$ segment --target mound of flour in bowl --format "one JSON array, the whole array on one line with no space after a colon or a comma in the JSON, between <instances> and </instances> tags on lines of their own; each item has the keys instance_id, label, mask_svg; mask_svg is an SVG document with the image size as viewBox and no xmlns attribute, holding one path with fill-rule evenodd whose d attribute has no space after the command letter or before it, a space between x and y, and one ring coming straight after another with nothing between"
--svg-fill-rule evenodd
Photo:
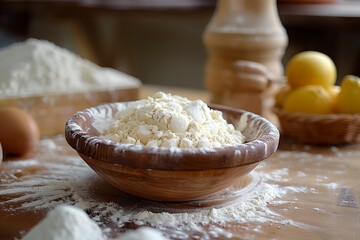
<instances>
[{"instance_id":1,"label":"mound of flour in bowl","mask_svg":"<svg viewBox=\"0 0 360 240\"><path fill-rule=\"evenodd\" d=\"M0 50L0 94L2 97L13 96L24 96L40 94L51 92L62 93L119 88L126 87L135 87L140 85L140 81L135 78L116 70L108 68L103 68L89 61L82 58L68 50L57 46L50 42L43 40L29 39L23 42L13 44Z\"/></svg>"},{"instance_id":2,"label":"mound of flour in bowl","mask_svg":"<svg viewBox=\"0 0 360 240\"><path fill-rule=\"evenodd\" d=\"M202 100L191 101L183 97L158 92L152 96L140 101L135 102L128 107L118 112L114 118L103 131L103 137L116 142L142 145L152 147L162 147L169 148L173 147L184 148L223 147L223 146L240 144L244 142L244 137L240 131L226 121L220 111L210 109Z\"/></svg>"}]
</instances>

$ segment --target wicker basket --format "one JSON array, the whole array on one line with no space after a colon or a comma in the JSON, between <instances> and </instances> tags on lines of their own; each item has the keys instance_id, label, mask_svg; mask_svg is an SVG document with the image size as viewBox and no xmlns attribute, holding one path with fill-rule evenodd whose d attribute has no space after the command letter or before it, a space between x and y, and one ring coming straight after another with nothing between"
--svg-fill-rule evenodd
<instances>
[{"instance_id":1,"label":"wicker basket","mask_svg":"<svg viewBox=\"0 0 360 240\"><path fill-rule=\"evenodd\" d=\"M308 144L319 144L334 145L356 143L360 143L360 114L329 114L325 115L307 114L286 112L279 108L275 108L274 113L278 116L280 124L281 132L284 136L288 136L298 141Z\"/></svg>"}]
</instances>

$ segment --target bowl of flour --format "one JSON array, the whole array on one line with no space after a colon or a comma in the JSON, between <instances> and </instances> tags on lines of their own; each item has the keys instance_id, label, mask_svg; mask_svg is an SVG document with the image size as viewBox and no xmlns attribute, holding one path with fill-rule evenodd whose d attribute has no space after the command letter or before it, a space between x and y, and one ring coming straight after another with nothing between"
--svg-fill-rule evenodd
<instances>
[{"instance_id":1,"label":"bowl of flour","mask_svg":"<svg viewBox=\"0 0 360 240\"><path fill-rule=\"evenodd\" d=\"M65 136L68 143L93 170L108 182L124 192L150 200L163 201L186 201L200 199L209 196L226 188L243 177L256 167L261 161L271 156L277 149L279 141L279 132L275 126L267 120L253 113L220 105L208 105L200 100L192 101L180 96L159 92L142 100L126 102L118 102L92 107L76 113L67 122L65 128Z\"/></svg>"}]
</instances>

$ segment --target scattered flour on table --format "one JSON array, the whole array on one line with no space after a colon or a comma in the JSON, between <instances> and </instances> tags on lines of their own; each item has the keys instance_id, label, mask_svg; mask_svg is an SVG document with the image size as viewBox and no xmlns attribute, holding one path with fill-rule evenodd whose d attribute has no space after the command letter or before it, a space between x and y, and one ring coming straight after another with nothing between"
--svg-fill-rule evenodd
<instances>
[{"instance_id":1,"label":"scattered flour on table","mask_svg":"<svg viewBox=\"0 0 360 240\"><path fill-rule=\"evenodd\" d=\"M112 229L127 229L128 224L151 227L160 232L167 238L182 239L194 238L205 239L218 238L223 239L232 237L232 233L226 230L228 226L234 223L267 223L292 224L272 210L268 205L273 205L287 203L281 197L289 193L309 192L313 190L301 185L289 187L281 186L289 177L289 168L281 168L268 172L267 162L262 163L249 174L257 181L253 186L247 185L243 188L249 188L245 194L241 194L235 199L225 204L199 208L186 206L175 207L171 204L164 204L130 197L126 195L107 196L107 200L95 198L92 191L96 191L99 183L104 183L84 162L81 158L73 154L65 154L59 142L63 142L63 136L50 139L42 139L39 145L41 155L44 159L35 157L29 160L7 161L2 163L2 171L9 173L2 176L0 184L0 196L9 196L6 201L0 202L0 206L6 205L8 211L25 211L43 209L53 209L60 205L70 205L85 211L91 219L101 228L105 240ZM60 161L49 161L55 153L64 155ZM288 159L288 152L280 152L277 157L281 159ZM333 189L331 182L318 182L319 185ZM303 154L299 153L296 157L303 159ZM20 172L28 169L31 174ZM125 235L119 233L118 238ZM230 188L227 192L233 192Z\"/></svg>"},{"instance_id":2,"label":"scattered flour on table","mask_svg":"<svg viewBox=\"0 0 360 240\"><path fill-rule=\"evenodd\" d=\"M153 228L147 227L139 227L139 228L135 230L129 231L120 236L121 237L116 238L116 240L167 240L167 238L163 236L161 232Z\"/></svg>"},{"instance_id":3,"label":"scattered flour on table","mask_svg":"<svg viewBox=\"0 0 360 240\"><path fill-rule=\"evenodd\" d=\"M270 179L278 180L277 173L264 173L254 170L253 173L259 178L259 182L254 189L250 189L246 194L224 205L195 209L173 208L169 205L135 198L129 201L128 196L116 196L115 201L97 199L88 191L93 183L91 181L101 181L93 171L84 163L80 157L65 154L61 161L50 162L35 158L31 160L4 162L2 168L9 171L9 178L5 178L0 184L0 194L5 196L15 194L14 197L0 204L6 204L8 211L23 210L52 209L60 205L70 205L84 210L89 213L89 217L99 225L105 235L110 231L107 226L110 222L112 227L122 228L128 223L132 223L138 226L148 226L163 232L165 238L187 239L195 233L201 239L209 239L213 237L230 238L231 234L222 228L234 222L240 223L255 222L267 222L279 216L268 208L269 202L286 194L278 185L265 182ZM43 139L40 148L49 146L48 159L54 151L62 151L58 148L55 148L56 142L52 143L50 139ZM21 174L21 181L12 175L10 169L19 169L20 165L24 172L28 168L34 173L30 176ZM41 172L33 171L38 167L44 168ZM44 148L39 150L45 153ZM229 192L234 191L229 188Z\"/></svg>"},{"instance_id":4,"label":"scattered flour on table","mask_svg":"<svg viewBox=\"0 0 360 240\"><path fill-rule=\"evenodd\" d=\"M159 92L152 96L137 102L118 112L109 125L103 129L102 134L104 138L117 142L129 144L143 145L150 147L181 148L205 148L220 147L239 144L243 143L245 139L241 132L235 128L232 124L227 123L220 111L212 110L202 100L191 101L183 97Z\"/></svg>"},{"instance_id":5,"label":"scattered flour on table","mask_svg":"<svg viewBox=\"0 0 360 240\"><path fill-rule=\"evenodd\" d=\"M267 168L267 162L263 163L253 170L251 174L256 174L259 179L259 184L235 200L223 205L206 208L192 209L174 208L154 202L134 198L130 199L121 195L113 199L102 200L96 199L88 190L97 175L77 156L64 154L63 160L51 162L36 158L22 161L7 161L2 163L1 169L4 173L0 182L0 196L12 196L0 203L0 207L6 205L8 211L25 211L43 209L53 209L60 205L70 205L84 210L95 223L101 228L105 239L112 229L125 227L128 223L155 228L155 231L161 231L165 237L179 239L197 238L202 239L218 238L223 239L232 237L231 233L226 230L227 224L257 222L288 224L294 224L283 218L269 208L269 204L272 205L288 203L286 200L282 201L281 197L288 193L313 192L304 186L280 187L284 179L289 178L289 169L285 168L276 169L270 172L264 172ZM62 151L57 141L63 141L63 136L59 136L60 139L42 139L38 150L46 154L45 158L50 159L56 151ZM335 183L327 182L317 184L331 189L340 188ZM288 155L295 153L283 151L277 157L284 160L288 160ZM141 239L142 234L153 235L140 227L137 236ZM360 152L356 151L350 156L355 157L360 156ZM299 153L295 156L300 159L304 159L304 154ZM349 154L344 150L334 154ZM33 174L22 174L28 169ZM120 234L119 239L124 240L124 234ZM36 171L37 168L42 169L41 172Z\"/></svg>"},{"instance_id":6,"label":"scattered flour on table","mask_svg":"<svg viewBox=\"0 0 360 240\"><path fill-rule=\"evenodd\" d=\"M93 90L102 90L126 87L136 87L140 85L140 81L137 79L121 72L110 68L103 68L87 60L82 58L70 51L45 40L29 39L23 42L16 43L4 48L0 49L0 93L2 97L17 96L24 96L48 93L64 93Z\"/></svg>"}]
</instances>

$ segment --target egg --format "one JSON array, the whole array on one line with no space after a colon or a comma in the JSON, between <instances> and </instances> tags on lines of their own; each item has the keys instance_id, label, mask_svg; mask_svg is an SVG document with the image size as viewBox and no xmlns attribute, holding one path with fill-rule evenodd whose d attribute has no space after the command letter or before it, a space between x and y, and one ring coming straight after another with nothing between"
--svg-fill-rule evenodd
<instances>
[{"instance_id":1,"label":"egg","mask_svg":"<svg viewBox=\"0 0 360 240\"><path fill-rule=\"evenodd\" d=\"M24 155L34 150L37 146L40 139L40 133L39 128L36 122L30 114L20 108L16 107L2 107L0 110L0 143L2 147L4 154L20 155Z\"/></svg>"}]
</instances>

